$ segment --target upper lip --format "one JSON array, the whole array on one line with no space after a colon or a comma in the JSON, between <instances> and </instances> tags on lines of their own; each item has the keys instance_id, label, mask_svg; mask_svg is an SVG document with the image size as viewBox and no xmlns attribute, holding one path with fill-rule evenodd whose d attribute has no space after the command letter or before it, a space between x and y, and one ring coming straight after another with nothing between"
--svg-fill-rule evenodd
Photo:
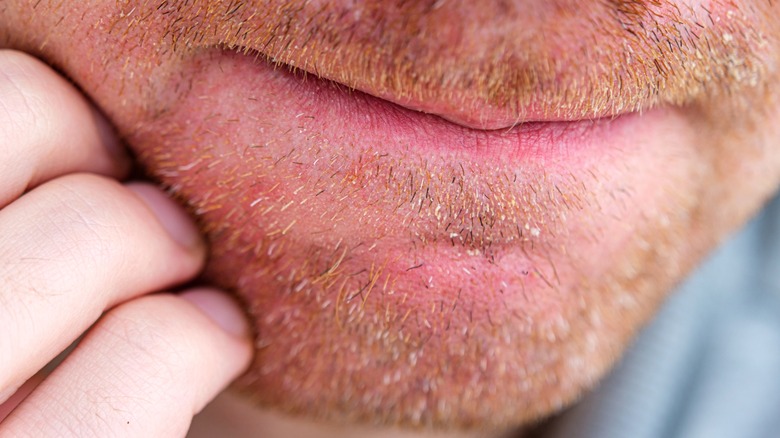
<instances>
[{"instance_id":1,"label":"upper lip","mask_svg":"<svg viewBox=\"0 0 780 438\"><path fill-rule=\"evenodd\" d=\"M385 88L374 83L368 74L353 75L343 70L320 68L304 59L293 56L285 58L272 58L254 49L243 47L232 48L256 58L262 58L278 67L291 69L356 90L411 110L438 116L450 122L475 130L502 130L530 122L547 122L576 121L616 116L635 110L649 108L649 105L629 110L616 108L606 105L602 108L589 107L576 111L566 111L567 105L525 102L516 106L506 102L492 102L465 89L424 90L420 92L411 91L407 92Z\"/></svg>"},{"instance_id":2,"label":"upper lip","mask_svg":"<svg viewBox=\"0 0 780 438\"><path fill-rule=\"evenodd\" d=\"M748 54L734 40L721 48L717 31L706 27L687 34L684 22L675 23L674 32L668 30L658 16L651 24L658 28L630 33L617 22L604 21L601 29L567 27L566 23L544 22L547 27L528 29L514 22L504 24L509 35L482 29L485 22L470 22L411 26L411 30L403 27L415 17L409 14L387 19L352 17L346 5L342 15L329 10L317 11L315 2L308 5L316 9L274 10L236 9L220 19L224 26L214 31L201 30L206 38L200 38L185 19L176 23L186 37L199 40L201 45L261 54L272 62L295 68L410 109L433 114L458 124L481 130L501 129L528 122L575 121L608 117L647 110L660 105L684 105L695 101L707 91L720 87L719 62L727 58L736 75L755 75ZM700 40L707 37L709 56L701 56ZM674 39L677 34L690 36L691 41ZM461 32L459 25L469 28Z\"/></svg>"}]
</instances>

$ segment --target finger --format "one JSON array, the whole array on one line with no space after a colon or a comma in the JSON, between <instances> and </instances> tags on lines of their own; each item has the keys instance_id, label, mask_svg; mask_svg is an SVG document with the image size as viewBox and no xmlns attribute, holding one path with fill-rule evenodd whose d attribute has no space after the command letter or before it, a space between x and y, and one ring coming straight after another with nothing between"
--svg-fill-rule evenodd
<instances>
[{"instance_id":1,"label":"finger","mask_svg":"<svg viewBox=\"0 0 780 438\"><path fill-rule=\"evenodd\" d=\"M0 50L0 208L29 188L61 175L77 172L90 172L121 178L128 171L130 161L120 146L108 122L73 86L47 66L33 57L16 51Z\"/></svg>"},{"instance_id":2,"label":"finger","mask_svg":"<svg viewBox=\"0 0 780 438\"><path fill-rule=\"evenodd\" d=\"M194 226L178 208L160 192L148 185L123 186L112 180L94 175L78 174L59 178L40 186L0 211L0 357L0 393L19 385L66 347L92 324L106 308L127 299L184 281L195 275L202 265L204 252Z\"/></svg>"},{"instance_id":3,"label":"finger","mask_svg":"<svg viewBox=\"0 0 780 438\"><path fill-rule=\"evenodd\" d=\"M72 350L78 341L78 339L54 359L48 363L39 371L26 381L18 388L8 388L4 394L0 394L0 423L30 394L64 359Z\"/></svg>"},{"instance_id":4,"label":"finger","mask_svg":"<svg viewBox=\"0 0 780 438\"><path fill-rule=\"evenodd\" d=\"M2 422L40 383L43 379L43 372L39 372L25 382L18 388L12 388L8 392L10 396L4 397L5 402L0 403L0 422Z\"/></svg>"},{"instance_id":5,"label":"finger","mask_svg":"<svg viewBox=\"0 0 780 438\"><path fill-rule=\"evenodd\" d=\"M59 436L65 431L74 436L131 436L168 437L185 435L194 414L198 412L250 364L252 350L248 327L241 312L231 299L215 291L200 290L181 297L164 294L144 297L123 304L108 313L95 325L71 354L0 426L0 436L31 436L40 437Z\"/></svg>"}]
</instances>

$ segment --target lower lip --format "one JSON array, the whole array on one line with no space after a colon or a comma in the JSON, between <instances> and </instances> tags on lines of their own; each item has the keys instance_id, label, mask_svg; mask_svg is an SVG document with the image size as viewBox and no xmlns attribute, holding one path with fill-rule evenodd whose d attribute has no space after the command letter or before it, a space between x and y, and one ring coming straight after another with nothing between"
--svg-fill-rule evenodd
<instances>
[{"instance_id":1,"label":"lower lip","mask_svg":"<svg viewBox=\"0 0 780 438\"><path fill-rule=\"evenodd\" d=\"M510 130L476 131L316 79L299 77L236 54L213 52L193 61L182 98L166 111L166 122L135 139L141 159L193 206L213 244L207 279L238 291L257 321L258 360L244 382L264 404L326 416L347 397L369 397L380 384L378 403L420 396L414 388L427 372L444 372L440 360L461 364L442 375L448 385L466 380L482 388L495 388L521 368L556 369L555 340L591 335L576 317L589 300L605 299L578 291L585 283L598 282L635 230L626 224L640 223L644 212L628 208L628 192L651 211L662 194L650 168L676 172L664 131L652 132L652 126L664 126L677 133L674 114L663 109L606 120L523 124ZM593 365L563 385L548 380L533 388L513 388L500 395L533 406L524 415L535 416L541 391L560 400L575 396L578 386L600 373L611 355L581 361ZM380 408L363 404L348 415L373 419ZM452 423L480 421L479 407ZM434 421L420 418L405 407L403 422ZM627 331L598 337L625 337ZM489 402L511 404L508 398Z\"/></svg>"}]
</instances>

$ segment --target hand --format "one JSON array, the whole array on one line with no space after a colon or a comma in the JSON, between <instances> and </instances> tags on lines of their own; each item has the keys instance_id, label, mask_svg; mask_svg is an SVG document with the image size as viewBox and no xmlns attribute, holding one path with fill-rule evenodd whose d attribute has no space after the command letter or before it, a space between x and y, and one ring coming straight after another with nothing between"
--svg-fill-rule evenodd
<instances>
[{"instance_id":1,"label":"hand","mask_svg":"<svg viewBox=\"0 0 780 438\"><path fill-rule=\"evenodd\" d=\"M18 52L0 51L0 422L0 436L178 436L185 434L192 417L248 365L251 354L249 331L239 308L223 293L203 288L178 294L148 294L186 281L198 273L204 261L204 247L193 224L164 194L149 184L116 182L127 174L130 164L107 122L71 85L39 61ZM49 375L38 371L83 334L69 355Z\"/></svg>"}]
</instances>

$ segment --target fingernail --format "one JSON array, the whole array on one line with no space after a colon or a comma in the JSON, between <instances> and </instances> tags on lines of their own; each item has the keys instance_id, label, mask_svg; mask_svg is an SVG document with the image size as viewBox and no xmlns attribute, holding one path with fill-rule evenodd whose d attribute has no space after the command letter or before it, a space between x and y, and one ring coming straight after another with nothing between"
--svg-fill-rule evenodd
<instances>
[{"instance_id":1,"label":"fingernail","mask_svg":"<svg viewBox=\"0 0 780 438\"><path fill-rule=\"evenodd\" d=\"M136 193L150 208L155 214L162 225L171 237L187 249L193 249L201 246L201 239L196 226L191 218L186 214L182 208L164 194L160 189L148 184L135 183L133 184L128 184L128 188Z\"/></svg>"},{"instance_id":2,"label":"fingernail","mask_svg":"<svg viewBox=\"0 0 780 438\"><path fill-rule=\"evenodd\" d=\"M193 304L207 315L212 320L224 330L233 335L242 338L247 338L252 334L245 314L236 301L225 293L214 289L206 288L190 290L181 294L180 296Z\"/></svg>"},{"instance_id":3,"label":"fingernail","mask_svg":"<svg viewBox=\"0 0 780 438\"><path fill-rule=\"evenodd\" d=\"M110 154L115 160L115 164L121 166L125 170L129 170L131 166L131 161L129 153L119 139L117 134L113 126L108 120L94 105L91 109L96 130L101 142Z\"/></svg>"}]
</instances>

